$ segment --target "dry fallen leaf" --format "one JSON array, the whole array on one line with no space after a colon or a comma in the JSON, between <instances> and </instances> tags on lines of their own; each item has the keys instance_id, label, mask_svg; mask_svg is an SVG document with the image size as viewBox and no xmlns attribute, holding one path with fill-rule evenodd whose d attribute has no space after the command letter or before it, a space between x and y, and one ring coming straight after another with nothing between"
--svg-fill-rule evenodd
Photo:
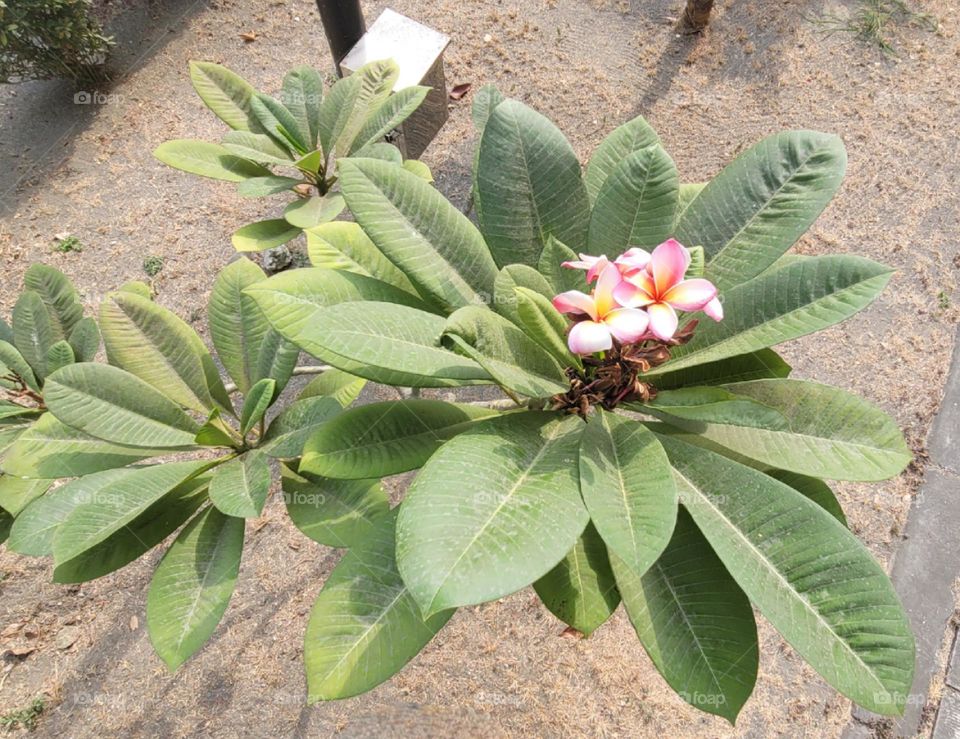
<instances>
[{"instance_id":1,"label":"dry fallen leaf","mask_svg":"<svg viewBox=\"0 0 960 739\"><path fill-rule=\"evenodd\" d=\"M472 86L472 83L461 83L454 85L449 94L450 100L460 100L468 93Z\"/></svg>"},{"instance_id":2,"label":"dry fallen leaf","mask_svg":"<svg viewBox=\"0 0 960 739\"><path fill-rule=\"evenodd\" d=\"M240 38L246 43L251 43L257 40L257 36L256 32L250 31L252 32L245 32L240 34Z\"/></svg>"},{"instance_id":3,"label":"dry fallen leaf","mask_svg":"<svg viewBox=\"0 0 960 739\"><path fill-rule=\"evenodd\" d=\"M15 623L9 625L0 632L0 637L4 638L8 638L13 636L17 634L20 630L24 624L19 623Z\"/></svg>"},{"instance_id":4,"label":"dry fallen leaf","mask_svg":"<svg viewBox=\"0 0 960 739\"><path fill-rule=\"evenodd\" d=\"M138 617L136 615L132 615L129 621L129 627L131 631L135 631L138 629L139 623Z\"/></svg>"}]
</instances>

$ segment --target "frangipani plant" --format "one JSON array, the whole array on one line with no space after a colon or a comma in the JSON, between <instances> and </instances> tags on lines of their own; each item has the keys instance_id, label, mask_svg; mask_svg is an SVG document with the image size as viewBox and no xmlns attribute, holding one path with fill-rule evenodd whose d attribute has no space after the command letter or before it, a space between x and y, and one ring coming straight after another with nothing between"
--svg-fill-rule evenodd
<instances>
[{"instance_id":1,"label":"frangipani plant","mask_svg":"<svg viewBox=\"0 0 960 739\"><path fill-rule=\"evenodd\" d=\"M833 325L869 305L886 284L892 271L860 256L785 256L827 204L842 181L846 156L839 138L806 130L777 134L750 148L707 185L684 185L654 131L640 117L616 129L598 147L584 173L564 136L540 114L487 88L480 92L473 114L482 131L474 172L476 226L431 187L396 165L363 157L340 161L341 191L357 223L354 240L330 238L330 249L347 255L340 269L295 269L247 289L280 334L320 360L373 382L427 389L492 384L507 398L477 405L416 397L351 408L320 427L307 442L299 470L328 478L365 479L419 470L402 502L369 538L350 549L320 594L306 632L306 659L310 699L342 698L375 687L426 644L458 608L495 600L532 585L547 607L567 625L588 636L623 602L641 643L668 683L690 704L733 721L753 689L759 650L753 605L834 688L873 712L900 713L911 683L914 638L886 574L846 527L840 506L825 480L879 480L898 474L912 458L897 427L880 409L838 388L788 377L790 368L771 347ZM698 309L713 319L695 323Z\"/></svg>"},{"instance_id":2,"label":"frangipani plant","mask_svg":"<svg viewBox=\"0 0 960 739\"><path fill-rule=\"evenodd\" d=\"M95 320L83 316L83 307L77 290L64 275L54 268L41 264L33 264L25 273L23 290L17 299L10 324L0 318L0 471L6 451L41 418L45 408L43 395L46 378L60 368L78 362L91 361L98 352L100 337ZM24 479L0 473L0 543L7 538L12 520L25 506L45 492L54 481L47 479Z\"/></svg>"},{"instance_id":3,"label":"frangipani plant","mask_svg":"<svg viewBox=\"0 0 960 739\"><path fill-rule=\"evenodd\" d=\"M259 251L287 243L304 230L335 219L344 209L343 199L335 191L338 158L358 154L397 162L431 181L428 168L414 159L404 163L400 150L383 139L415 111L431 88L416 85L393 92L400 70L391 59L367 64L352 75L336 82L324 97L322 75L306 65L292 69L284 79L279 100L256 90L237 74L219 64L191 61L190 74L193 86L207 107L231 128L219 144L198 140L168 140L153 152L164 163L192 174L237 183L237 193L245 197L262 197L288 192L294 196L281 217L252 223L237 230L232 237L233 246L240 252Z\"/></svg>"}]
</instances>

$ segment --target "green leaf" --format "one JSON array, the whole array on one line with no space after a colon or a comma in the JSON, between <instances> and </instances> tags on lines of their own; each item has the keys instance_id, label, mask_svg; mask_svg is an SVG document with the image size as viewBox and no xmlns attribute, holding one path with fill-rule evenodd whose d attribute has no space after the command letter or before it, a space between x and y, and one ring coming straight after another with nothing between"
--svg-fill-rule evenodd
<instances>
[{"instance_id":1,"label":"green leaf","mask_svg":"<svg viewBox=\"0 0 960 739\"><path fill-rule=\"evenodd\" d=\"M269 493L271 481L271 474L267 459L261 452L254 450L245 453L217 467L209 484L209 496L214 505L226 515L241 518L255 518L260 516Z\"/></svg>"},{"instance_id":2,"label":"green leaf","mask_svg":"<svg viewBox=\"0 0 960 739\"><path fill-rule=\"evenodd\" d=\"M217 406L233 414L232 406L219 375L219 371L206 347L194 329L172 312L141 296L126 292L113 292L104 299L100 307L100 326L109 361L139 378L183 406L204 413Z\"/></svg>"},{"instance_id":3,"label":"green leaf","mask_svg":"<svg viewBox=\"0 0 960 739\"><path fill-rule=\"evenodd\" d=\"M358 158L370 158L384 161L398 165L403 165L403 155L397 146L386 142L375 142L377 143L368 144L355 152L352 156Z\"/></svg>"},{"instance_id":4,"label":"green leaf","mask_svg":"<svg viewBox=\"0 0 960 739\"><path fill-rule=\"evenodd\" d=\"M704 321L698 326L693 339L688 344L672 349L673 359L647 374L654 375L760 350L818 331L845 320L870 304L886 285L893 273L889 268L866 259L847 255L829 255L793 262L731 289L724 296L724 318L721 322Z\"/></svg>"},{"instance_id":5,"label":"green leaf","mask_svg":"<svg viewBox=\"0 0 960 739\"><path fill-rule=\"evenodd\" d=\"M345 411L321 426L309 439L303 451L300 471L335 478L356 479L385 477L421 467L444 442L470 428L480 420L498 415L496 411L481 407L426 399L409 399L373 403Z\"/></svg>"},{"instance_id":6,"label":"green leaf","mask_svg":"<svg viewBox=\"0 0 960 739\"><path fill-rule=\"evenodd\" d=\"M268 135L281 146L302 155L311 149L307 142L307 134L300 130L299 124L291 112L277 100L268 95L258 92L250 99L250 108Z\"/></svg>"},{"instance_id":7,"label":"green leaf","mask_svg":"<svg viewBox=\"0 0 960 739\"><path fill-rule=\"evenodd\" d=\"M252 178L238 184L237 189L237 193L243 197L262 197L287 191L300 184L303 184L303 180L289 177L273 176Z\"/></svg>"},{"instance_id":8,"label":"green leaf","mask_svg":"<svg viewBox=\"0 0 960 739\"><path fill-rule=\"evenodd\" d=\"M350 148L351 155L368 145L381 140L387 134L398 127L418 108L432 88L425 86L411 86L398 91L390 96L375 113L369 116Z\"/></svg>"},{"instance_id":9,"label":"green leaf","mask_svg":"<svg viewBox=\"0 0 960 739\"><path fill-rule=\"evenodd\" d=\"M713 453L667 437L660 437L675 469L681 501L740 587L793 648L833 687L868 710L887 715L901 714L913 680L914 646L909 624L887 575L858 540L833 516L792 488L768 476Z\"/></svg>"},{"instance_id":10,"label":"green leaf","mask_svg":"<svg viewBox=\"0 0 960 739\"><path fill-rule=\"evenodd\" d=\"M395 165L371 159L353 159L339 162L341 188L348 206L359 224L385 257L400 269L423 297L448 313L461 306L482 303L492 295L497 269L480 233L470 221L435 189L419 177Z\"/></svg>"},{"instance_id":11,"label":"green leaf","mask_svg":"<svg viewBox=\"0 0 960 739\"><path fill-rule=\"evenodd\" d=\"M375 382L408 387L447 387L490 382L490 376L478 363L441 347L438 341L447 324L442 317L400 304L371 301L336 304L317 312L312 322L290 337L307 352L340 369Z\"/></svg>"},{"instance_id":12,"label":"green leaf","mask_svg":"<svg viewBox=\"0 0 960 739\"><path fill-rule=\"evenodd\" d=\"M52 556L54 536L58 528L78 506L91 500L106 484L123 479L134 473L136 469L112 469L81 477L51 490L27 506L16 519L13 525L7 545L9 549L18 553L31 556Z\"/></svg>"},{"instance_id":13,"label":"green leaf","mask_svg":"<svg viewBox=\"0 0 960 739\"><path fill-rule=\"evenodd\" d=\"M788 131L768 137L742 154L709 183L684 212L677 226L676 237L681 243L704 246L708 259L707 276L723 291L761 273L787 251L812 224L830 201L842 181L846 164L846 153L841 139L837 136L810 131Z\"/></svg>"},{"instance_id":14,"label":"green leaf","mask_svg":"<svg viewBox=\"0 0 960 739\"><path fill-rule=\"evenodd\" d=\"M135 294L147 299L153 299L153 292L151 287L144 282L137 280L132 280L123 284L118 288L118 292L123 292Z\"/></svg>"},{"instance_id":15,"label":"green leaf","mask_svg":"<svg viewBox=\"0 0 960 739\"><path fill-rule=\"evenodd\" d=\"M682 183L679 189L679 196L676 217L676 221L678 222L687 208L702 191L705 187L707 183Z\"/></svg>"},{"instance_id":16,"label":"green leaf","mask_svg":"<svg viewBox=\"0 0 960 739\"><path fill-rule=\"evenodd\" d=\"M204 424L195 435L195 443L202 446L215 447L237 448L243 445L243 441L232 427L222 419L222 415L219 409L214 409Z\"/></svg>"},{"instance_id":17,"label":"green leaf","mask_svg":"<svg viewBox=\"0 0 960 739\"><path fill-rule=\"evenodd\" d=\"M651 249L666 240L672 233L678 201L679 179L675 163L659 144L631 152L611 170L598 193L591 213L587 244L589 253L616 255L630 247Z\"/></svg>"},{"instance_id":18,"label":"green leaf","mask_svg":"<svg viewBox=\"0 0 960 739\"><path fill-rule=\"evenodd\" d=\"M232 595L239 571L244 539L244 522L209 507L193 519L183 530L165 554L153 575L147 597L147 625L151 641L157 653L170 669L174 670L205 644L220 621Z\"/></svg>"},{"instance_id":19,"label":"green leaf","mask_svg":"<svg viewBox=\"0 0 960 739\"><path fill-rule=\"evenodd\" d=\"M75 362L74 353L69 343L63 339L55 343L49 348L46 358L46 370L51 373L62 367L66 366Z\"/></svg>"},{"instance_id":20,"label":"green leaf","mask_svg":"<svg viewBox=\"0 0 960 739\"><path fill-rule=\"evenodd\" d=\"M263 130L250 111L250 99L255 93L254 88L237 74L220 65L208 62L190 61L190 76L194 88L208 108L231 128L244 131L252 130L256 132Z\"/></svg>"},{"instance_id":21,"label":"green leaf","mask_svg":"<svg viewBox=\"0 0 960 739\"><path fill-rule=\"evenodd\" d=\"M8 540L14 520L7 512L0 509L0 544L2 544Z\"/></svg>"},{"instance_id":22,"label":"green leaf","mask_svg":"<svg viewBox=\"0 0 960 739\"><path fill-rule=\"evenodd\" d=\"M29 290L24 290L13 308L13 321L14 345L24 359L29 364L38 380L42 380L46 375L46 356L51 346L58 340L57 331L44 302L39 293Z\"/></svg>"},{"instance_id":23,"label":"green leaf","mask_svg":"<svg viewBox=\"0 0 960 739\"><path fill-rule=\"evenodd\" d=\"M674 409L661 405L662 393L653 406L646 407L673 425L690 430L732 451L776 468L813 476L841 480L883 480L898 474L913 458L895 423L881 410L863 399L834 387L804 381L776 379L731 384L724 387L746 412L739 412L729 402L725 404L730 410L723 412L706 397L700 407L691 404L681 416ZM767 408L767 413L759 413L756 408Z\"/></svg>"},{"instance_id":24,"label":"green leaf","mask_svg":"<svg viewBox=\"0 0 960 739\"><path fill-rule=\"evenodd\" d=\"M68 337L68 341L73 351L76 361L81 362L93 361L100 347L101 336L96 321L89 317L84 317L77 322Z\"/></svg>"},{"instance_id":25,"label":"green leaf","mask_svg":"<svg viewBox=\"0 0 960 739\"><path fill-rule=\"evenodd\" d=\"M751 693L757 676L758 660L757 631L751 604L686 512L680 510L671 540L662 556L641 577L616 557L610 557L617 584L629 617L644 648L669 685L686 701L698 709L724 717L732 724Z\"/></svg>"},{"instance_id":26,"label":"green leaf","mask_svg":"<svg viewBox=\"0 0 960 739\"><path fill-rule=\"evenodd\" d=\"M505 99L495 85L488 84L481 87L473 96L473 101L471 109L471 117L477 132L478 141L482 134L487 122L494 109Z\"/></svg>"},{"instance_id":27,"label":"green leaf","mask_svg":"<svg viewBox=\"0 0 960 739\"><path fill-rule=\"evenodd\" d=\"M34 263L27 270L24 276L24 287L40 295L47 309L57 339L66 339L83 316L83 308L79 295L73 285L59 270L41 263Z\"/></svg>"},{"instance_id":28,"label":"green leaf","mask_svg":"<svg viewBox=\"0 0 960 739\"><path fill-rule=\"evenodd\" d=\"M319 140L326 162L330 161L334 146L340 137L354 108L356 100L360 93L363 85L360 75L353 74L337 81L330 89L320 106L319 113Z\"/></svg>"},{"instance_id":29,"label":"green leaf","mask_svg":"<svg viewBox=\"0 0 960 739\"><path fill-rule=\"evenodd\" d=\"M239 182L249 178L267 176L271 174L269 170L253 161L237 156L224 147L214 143L197 140L178 139L165 142L156 148L153 153L156 158L163 163L182 171L217 180Z\"/></svg>"},{"instance_id":30,"label":"green leaf","mask_svg":"<svg viewBox=\"0 0 960 739\"><path fill-rule=\"evenodd\" d=\"M521 264L514 264L507 266L500 270L495 281L494 288L493 310L519 326L520 322L515 288L524 287L546 297L552 297L553 293L550 283L534 268Z\"/></svg>"},{"instance_id":31,"label":"green leaf","mask_svg":"<svg viewBox=\"0 0 960 739\"><path fill-rule=\"evenodd\" d=\"M609 550L624 562L637 575L643 574L661 554L669 541L675 524L677 507L677 493L668 459L656 437L639 422L599 410L588 423L581 437L579 457L580 485L584 501L593 523Z\"/></svg>"},{"instance_id":32,"label":"green leaf","mask_svg":"<svg viewBox=\"0 0 960 739\"><path fill-rule=\"evenodd\" d=\"M604 139L594 152L587 167L584 178L586 188L592 203L596 200L601 189L610 174L620 163L634 152L659 144L660 140L655 130L641 117L637 117L617 128Z\"/></svg>"},{"instance_id":33,"label":"green leaf","mask_svg":"<svg viewBox=\"0 0 960 739\"><path fill-rule=\"evenodd\" d=\"M452 616L452 609L424 619L397 569L394 550L394 514L380 517L370 536L347 552L330 575L313 607L305 636L304 656L307 675L308 702L345 698L365 692L393 676L423 648Z\"/></svg>"},{"instance_id":34,"label":"green leaf","mask_svg":"<svg viewBox=\"0 0 960 739\"><path fill-rule=\"evenodd\" d=\"M833 516L845 526L848 525L845 515L840 504L831 488L822 480L817 478L782 470L764 470L766 474L788 485L814 502Z\"/></svg>"},{"instance_id":35,"label":"green leaf","mask_svg":"<svg viewBox=\"0 0 960 739\"><path fill-rule=\"evenodd\" d=\"M333 398L344 408L353 403L366 385L366 380L336 369L328 369L309 382L300 393L299 400L323 396L329 396Z\"/></svg>"},{"instance_id":36,"label":"green leaf","mask_svg":"<svg viewBox=\"0 0 960 739\"><path fill-rule=\"evenodd\" d=\"M311 264L315 267L346 271L378 279L418 297L417 292L407 277L383 255L357 223L342 221L336 221L322 224L306 231L308 254Z\"/></svg>"},{"instance_id":37,"label":"green leaf","mask_svg":"<svg viewBox=\"0 0 960 739\"><path fill-rule=\"evenodd\" d=\"M241 158L262 164L272 164L289 167L294 165L293 157L287 150L276 143L271 137L264 134L256 134L244 131L229 131L222 139L222 146L229 152ZM237 190L242 194L248 194L240 188L253 187L256 181L266 179L272 179L272 177L255 177L240 183Z\"/></svg>"},{"instance_id":38,"label":"green leaf","mask_svg":"<svg viewBox=\"0 0 960 739\"><path fill-rule=\"evenodd\" d=\"M579 290L587 293L590 289L587 284L584 271L576 269L564 268L562 262L578 260L578 255L565 245L551 236L541 254L537 270L548 282L553 288L554 294L570 290Z\"/></svg>"},{"instance_id":39,"label":"green leaf","mask_svg":"<svg viewBox=\"0 0 960 739\"><path fill-rule=\"evenodd\" d=\"M515 287L519 326L563 367L581 366L581 360L570 352L566 342L567 322L546 297L539 293L524 287Z\"/></svg>"},{"instance_id":40,"label":"green leaf","mask_svg":"<svg viewBox=\"0 0 960 739\"><path fill-rule=\"evenodd\" d=\"M277 394L277 382L271 378L264 378L252 386L245 399L241 415L241 426L240 430L241 436L245 437L255 425L263 419L266 410L272 403Z\"/></svg>"},{"instance_id":41,"label":"green leaf","mask_svg":"<svg viewBox=\"0 0 960 739\"><path fill-rule=\"evenodd\" d=\"M40 391L40 385L33 371L21 353L11 344L5 341L0 340L0 370L6 370L14 373L22 379L28 388L36 392Z\"/></svg>"},{"instance_id":42,"label":"green leaf","mask_svg":"<svg viewBox=\"0 0 960 739\"><path fill-rule=\"evenodd\" d=\"M424 163L418 160L410 159L403 162L402 166L405 169L416 175L428 183L433 184L435 180L429 167Z\"/></svg>"},{"instance_id":43,"label":"green leaf","mask_svg":"<svg viewBox=\"0 0 960 739\"><path fill-rule=\"evenodd\" d=\"M313 175L318 175L321 171L324 165L323 152L318 149L308 153L302 157L298 159L295 163L296 168L302 172L309 173Z\"/></svg>"},{"instance_id":44,"label":"green leaf","mask_svg":"<svg viewBox=\"0 0 960 739\"><path fill-rule=\"evenodd\" d=\"M0 316L0 341L4 341L12 345L13 339L13 332L11 328L4 319Z\"/></svg>"},{"instance_id":45,"label":"green leaf","mask_svg":"<svg viewBox=\"0 0 960 739\"><path fill-rule=\"evenodd\" d=\"M527 397L544 397L567 391L568 386L563 369L556 360L526 334L507 319L484 307L470 306L459 309L449 317L443 329L444 340L475 361L500 385Z\"/></svg>"},{"instance_id":46,"label":"green leaf","mask_svg":"<svg viewBox=\"0 0 960 739\"><path fill-rule=\"evenodd\" d=\"M308 198L296 200L284 209L284 219L290 224L302 229L311 228L333 220L338 217L345 207L345 202L342 196L334 193L319 197L315 196Z\"/></svg>"},{"instance_id":47,"label":"green leaf","mask_svg":"<svg viewBox=\"0 0 960 739\"><path fill-rule=\"evenodd\" d=\"M93 493L90 499L75 508L57 530L53 544L55 583L84 582L112 572L129 563L159 543L189 518L205 499L205 479L192 479L209 465L209 461L190 461L144 467L117 479L109 480Z\"/></svg>"},{"instance_id":48,"label":"green leaf","mask_svg":"<svg viewBox=\"0 0 960 739\"><path fill-rule=\"evenodd\" d=\"M302 455L305 443L315 430L334 416L341 412L342 407L338 401L331 397L312 397L291 403L272 421L261 443L258 448L269 456L277 458L296 458Z\"/></svg>"},{"instance_id":49,"label":"green leaf","mask_svg":"<svg viewBox=\"0 0 960 739\"><path fill-rule=\"evenodd\" d=\"M583 634L588 636L610 617L620 602L620 598L603 541L592 524L588 525L572 549L552 570L535 582L533 586L543 603L557 618Z\"/></svg>"},{"instance_id":50,"label":"green leaf","mask_svg":"<svg viewBox=\"0 0 960 739\"><path fill-rule=\"evenodd\" d=\"M686 387L723 384L757 379L786 378L792 369L773 349L762 349L755 352L744 354L657 375L654 381L658 390L668 390Z\"/></svg>"},{"instance_id":51,"label":"green leaf","mask_svg":"<svg viewBox=\"0 0 960 739\"><path fill-rule=\"evenodd\" d=\"M30 503L44 494L50 487L55 480L49 479L24 479L8 474L0 474L0 507L12 516L15 517Z\"/></svg>"},{"instance_id":52,"label":"green leaf","mask_svg":"<svg viewBox=\"0 0 960 739\"><path fill-rule=\"evenodd\" d=\"M307 149L313 149L318 145L319 127L319 112L323 99L323 85L320 73L305 64L291 69L284 78L280 97L285 108L290 111L297 123L298 128L306 137Z\"/></svg>"},{"instance_id":53,"label":"green leaf","mask_svg":"<svg viewBox=\"0 0 960 739\"><path fill-rule=\"evenodd\" d=\"M330 140L331 147L324 149L329 154L332 148L337 157L344 157L370 141L360 142L360 134L388 100L400 73L399 66L391 59L369 62L351 75L359 79L360 83L355 95L351 96L349 113L339 133Z\"/></svg>"},{"instance_id":54,"label":"green leaf","mask_svg":"<svg viewBox=\"0 0 960 739\"><path fill-rule=\"evenodd\" d=\"M153 456L161 456L171 453L169 448L148 448L108 442L63 424L51 413L45 413L23 433L4 455L2 467L7 472L14 475L37 478L57 478L81 476L134 463Z\"/></svg>"},{"instance_id":55,"label":"green leaf","mask_svg":"<svg viewBox=\"0 0 960 739\"><path fill-rule=\"evenodd\" d=\"M448 608L494 600L519 590L544 576L572 549L589 520L581 499L576 459L583 422L574 416L562 419L555 413L525 412L485 420L443 445L428 461L410 487L398 518L397 559L403 578L424 614L433 614Z\"/></svg>"},{"instance_id":56,"label":"green leaf","mask_svg":"<svg viewBox=\"0 0 960 739\"><path fill-rule=\"evenodd\" d=\"M79 363L62 368L47 379L44 394L47 407L61 422L93 436L120 444L153 448L191 447L199 425L170 399L136 376L115 367L92 363Z\"/></svg>"},{"instance_id":57,"label":"green leaf","mask_svg":"<svg viewBox=\"0 0 960 739\"><path fill-rule=\"evenodd\" d=\"M261 251L282 245L296 237L302 232L301 228L293 226L286 220L282 219L272 219L251 223L242 227L233 233L231 237L232 244L237 251L244 252L254 252Z\"/></svg>"},{"instance_id":58,"label":"green leaf","mask_svg":"<svg viewBox=\"0 0 960 739\"><path fill-rule=\"evenodd\" d=\"M380 519L390 512L388 499L379 479L353 480L335 480L312 475L301 470L295 472L284 464L281 468L283 493L288 515L299 530L311 539L327 546L347 548L362 544L377 534L374 530Z\"/></svg>"},{"instance_id":59,"label":"green leaf","mask_svg":"<svg viewBox=\"0 0 960 739\"><path fill-rule=\"evenodd\" d=\"M550 234L576 249L585 248L590 207L576 154L559 129L544 116L516 100L504 100L489 114L480 142L477 162L475 202L479 226L498 266L517 263L535 266Z\"/></svg>"},{"instance_id":60,"label":"green leaf","mask_svg":"<svg viewBox=\"0 0 960 739\"><path fill-rule=\"evenodd\" d=\"M276 381L278 395L287 384L299 355L299 349L285 340L272 327L252 296L244 292L247 288L264 281L267 277L258 266L245 257L241 257L222 269L215 280L208 307L208 320L211 337L219 359L241 393L246 394L255 383L264 378L271 378Z\"/></svg>"}]
</instances>

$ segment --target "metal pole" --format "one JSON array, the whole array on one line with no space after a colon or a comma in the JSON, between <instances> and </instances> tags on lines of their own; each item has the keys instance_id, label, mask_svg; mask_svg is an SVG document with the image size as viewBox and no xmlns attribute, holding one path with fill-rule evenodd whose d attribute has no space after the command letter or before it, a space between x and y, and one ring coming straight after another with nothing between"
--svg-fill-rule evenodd
<instances>
[{"instance_id":1,"label":"metal pole","mask_svg":"<svg viewBox=\"0 0 960 739\"><path fill-rule=\"evenodd\" d=\"M338 75L343 76L340 67L340 62L363 35L366 29L364 20L359 0L317 0L317 5L328 42L335 64Z\"/></svg>"}]
</instances>

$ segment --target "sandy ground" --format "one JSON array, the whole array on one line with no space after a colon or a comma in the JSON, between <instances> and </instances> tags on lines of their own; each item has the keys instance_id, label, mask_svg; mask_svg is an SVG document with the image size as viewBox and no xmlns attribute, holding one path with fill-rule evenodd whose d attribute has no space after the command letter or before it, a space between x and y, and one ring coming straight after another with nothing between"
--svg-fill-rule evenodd
<instances>
[{"instance_id":1,"label":"sandy ground","mask_svg":"<svg viewBox=\"0 0 960 739\"><path fill-rule=\"evenodd\" d=\"M799 376L837 384L876 401L896 417L919 461L898 479L875 485L840 485L838 491L853 528L882 562L888 563L922 474L925 438L939 402L958 317L958 155L954 137L960 127L957 1L917 3L942 19L939 35L905 28L898 35L901 57L891 60L843 35L826 36L808 19L824 12L847 12L848 3L742 0L721 5L706 36L681 39L671 29L680 0L438 0L396 0L391 6L454 37L446 58L448 84L493 82L556 120L584 160L610 129L641 112L657 127L686 182L707 179L750 143L781 128L812 128L841 134L849 151L848 178L836 200L797 248L804 253L857 252L899 269L887 293L871 309L843 325L784 348ZM638 644L622 611L589 640L563 638L561 624L539 606L532 591L458 613L432 644L395 680L356 700L305 708L300 646L311 602L339 555L300 536L274 499L262 519L250 524L240 583L224 622L205 651L171 677L152 652L144 627L144 594L156 556L81 588L51 585L49 565L0 550L0 629L20 623L18 632L0 637L0 650L32 646L36 651L14 662L0 689L0 715L44 693L49 703L36 732L45 736L421 736L837 736L848 719L849 703L830 690L761 620L761 678L735 729L688 707L665 686ZM330 69L316 12L311 0L222 0L206 3L171 0L127 19L145 36L137 49L120 50L126 73L103 104L73 105L73 90L55 82L0 89L0 308L9 311L24 270L35 259L54 264L75 279L92 309L102 292L143 274L144 258L159 255L165 264L154 282L161 301L204 330L202 313L214 273L234 255L227 236L242 223L279 212L278 202L242 200L230 186L199 180L158 165L149 152L166 138L217 138L223 130L192 93L186 67L190 57L224 62L267 91L276 92L286 67L308 62ZM451 119L425 156L441 189L460 205L466 201L473 139L468 98L451 106ZM51 249L55 233L73 233L86 245L83 253L59 254ZM385 3L365 2L370 22ZM258 40L244 44L238 34L252 31Z\"/></svg>"}]
</instances>

